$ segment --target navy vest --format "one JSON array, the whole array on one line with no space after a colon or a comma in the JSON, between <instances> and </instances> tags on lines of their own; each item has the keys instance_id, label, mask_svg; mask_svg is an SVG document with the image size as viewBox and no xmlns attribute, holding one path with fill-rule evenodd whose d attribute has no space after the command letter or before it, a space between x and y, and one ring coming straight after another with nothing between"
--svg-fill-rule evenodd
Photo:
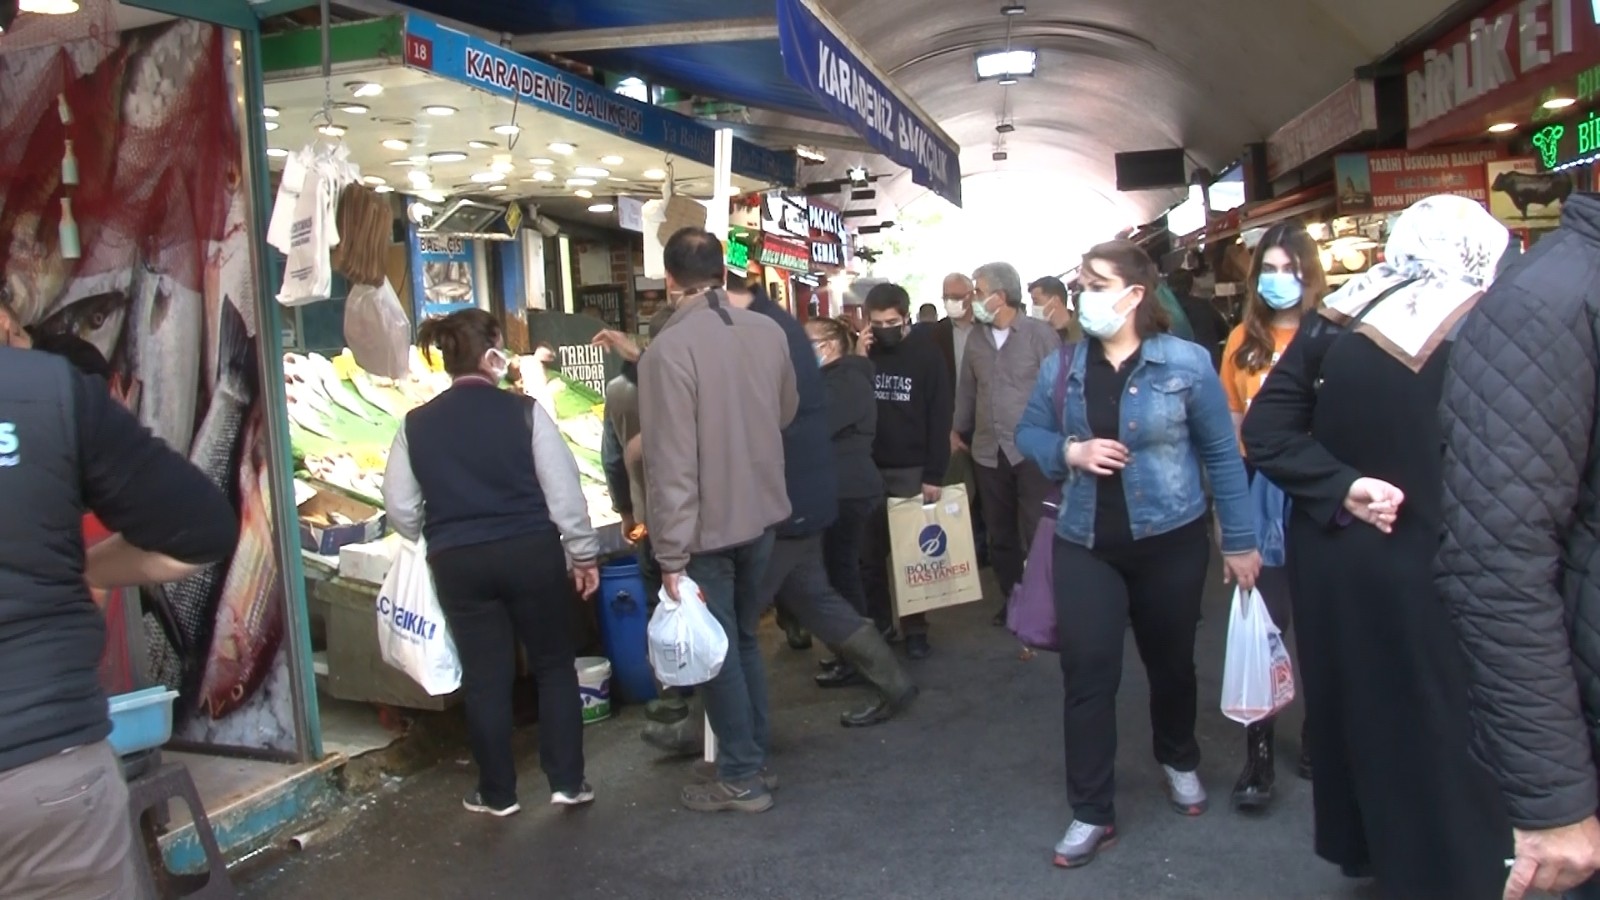
<instances>
[{"instance_id":1,"label":"navy vest","mask_svg":"<svg viewBox=\"0 0 1600 900\"><path fill-rule=\"evenodd\" d=\"M411 466L424 497L424 535L430 553L555 531L532 455L529 399L474 381L464 381L407 415L405 425Z\"/></svg>"},{"instance_id":2,"label":"navy vest","mask_svg":"<svg viewBox=\"0 0 1600 900\"><path fill-rule=\"evenodd\" d=\"M104 740L110 729L106 700L99 683L98 668L106 637L104 622L84 583L83 501L73 371L65 360L42 353L0 348L0 724L0 773L72 748Z\"/></svg>"}]
</instances>

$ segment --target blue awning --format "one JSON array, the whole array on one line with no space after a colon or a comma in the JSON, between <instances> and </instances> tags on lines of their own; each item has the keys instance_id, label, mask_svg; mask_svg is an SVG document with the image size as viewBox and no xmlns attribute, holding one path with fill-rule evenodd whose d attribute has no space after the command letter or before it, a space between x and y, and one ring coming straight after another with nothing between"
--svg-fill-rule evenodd
<instances>
[{"instance_id":1,"label":"blue awning","mask_svg":"<svg viewBox=\"0 0 1600 900\"><path fill-rule=\"evenodd\" d=\"M478 0L406 0L411 7L510 35L548 34L626 27L667 26L769 17L776 23L776 38L649 46L575 52L569 55L606 70L633 73L701 95L725 98L753 107L840 123L855 131L885 157L911 171L914 180L959 206L962 197L958 145L858 49L813 0Z\"/></svg>"}]
</instances>

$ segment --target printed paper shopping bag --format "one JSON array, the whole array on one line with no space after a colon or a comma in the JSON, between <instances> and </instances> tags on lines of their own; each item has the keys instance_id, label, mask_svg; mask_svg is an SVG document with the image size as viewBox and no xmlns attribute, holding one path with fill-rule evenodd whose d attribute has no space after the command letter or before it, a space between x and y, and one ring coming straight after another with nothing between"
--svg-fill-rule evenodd
<instances>
[{"instance_id":1,"label":"printed paper shopping bag","mask_svg":"<svg viewBox=\"0 0 1600 900\"><path fill-rule=\"evenodd\" d=\"M981 600L982 592L970 519L970 507L964 486L943 487L941 499L937 503L924 505L920 498L890 500L888 509L894 594L898 616L902 617Z\"/></svg>"}]
</instances>

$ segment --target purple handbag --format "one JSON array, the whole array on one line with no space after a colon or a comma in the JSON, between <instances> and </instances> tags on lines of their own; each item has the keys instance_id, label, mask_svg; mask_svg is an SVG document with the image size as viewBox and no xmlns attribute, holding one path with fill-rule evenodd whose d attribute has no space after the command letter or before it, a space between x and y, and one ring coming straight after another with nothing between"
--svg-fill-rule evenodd
<instances>
[{"instance_id":1,"label":"purple handbag","mask_svg":"<svg viewBox=\"0 0 1600 900\"><path fill-rule=\"evenodd\" d=\"M1042 515L1029 548L1022 579L1014 588L1007 605L1006 626L1024 645L1038 650L1059 651L1058 628L1053 577L1053 541L1062 495L1062 485L1054 485L1046 498ZM1053 398L1061 427L1065 429L1064 403L1067 377L1073 358L1075 345L1063 345L1060 351L1061 362L1054 387Z\"/></svg>"}]
</instances>

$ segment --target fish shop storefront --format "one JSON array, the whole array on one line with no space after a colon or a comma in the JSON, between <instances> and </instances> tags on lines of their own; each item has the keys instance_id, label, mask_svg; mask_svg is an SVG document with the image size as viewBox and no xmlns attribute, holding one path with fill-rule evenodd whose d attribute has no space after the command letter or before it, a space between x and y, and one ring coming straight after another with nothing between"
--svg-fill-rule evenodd
<instances>
[{"instance_id":1,"label":"fish shop storefront","mask_svg":"<svg viewBox=\"0 0 1600 900\"><path fill-rule=\"evenodd\" d=\"M525 386L546 383L549 406L579 464L592 518L614 552L627 552L600 463L604 387L621 363L589 344L599 328L640 320L636 294L650 289L632 279L638 234L619 228L619 209L634 210L672 190L702 216L712 215L718 135L702 124L420 16L367 19L336 24L326 34L331 73L324 78L322 28L302 28L263 38L264 125L273 180L310 158L334 157L346 167L347 187L386 199L393 221L382 258L373 261L371 277L389 284L412 329L426 318L476 306L500 317L513 351L548 343L556 358L548 371L528 355L519 360ZM335 716L382 713L382 725L400 725L398 711L439 711L454 705L455 696L432 697L380 657L374 618L376 596L398 550L398 537L386 534L381 484L389 448L407 412L447 389L451 381L413 345L408 364L384 377L362 368L346 345L348 299L342 278L334 278L327 298L283 309L288 431L295 467L301 562L308 580L310 637L324 732L330 742L344 733ZM724 198L794 181L795 157L733 139L724 145Z\"/></svg>"},{"instance_id":2,"label":"fish shop storefront","mask_svg":"<svg viewBox=\"0 0 1600 900\"><path fill-rule=\"evenodd\" d=\"M94 345L109 365L111 390L148 428L194 462L235 500L241 539L231 558L175 585L101 595L110 634L101 672L107 694L171 690L175 724L159 761L186 765L224 849L249 848L331 797L330 773L343 759L326 753L320 731L292 488L279 315L261 242L268 200L257 8L244 0L90 0L42 6L25 1L0 36L0 265L6 297L36 334L72 334ZM199 868L203 859L187 810L175 804L159 838L170 864L181 871Z\"/></svg>"}]
</instances>

